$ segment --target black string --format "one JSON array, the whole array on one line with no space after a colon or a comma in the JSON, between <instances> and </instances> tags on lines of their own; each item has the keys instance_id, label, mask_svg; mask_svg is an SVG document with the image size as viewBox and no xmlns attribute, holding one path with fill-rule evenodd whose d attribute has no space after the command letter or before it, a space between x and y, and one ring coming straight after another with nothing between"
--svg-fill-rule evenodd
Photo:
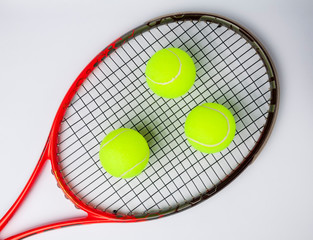
<instances>
[{"instance_id":1,"label":"black string","mask_svg":"<svg viewBox=\"0 0 313 240\"><path fill-rule=\"evenodd\" d=\"M68 108L59 135L58 147L59 163L62 175L72 191L85 203L99 209L116 213L142 215L148 212L174 208L185 203L215 187L234 171L257 142L266 121L270 98L268 78L262 60L250 44L236 32L218 24L208 22L186 21L179 21L154 28L141 34L127 42L106 58L89 76L80 88ZM234 115L237 127L235 138L229 147L220 153L212 154L202 154L191 147L186 140L184 133L184 120L191 109L200 104L212 101L217 102L229 108ZM157 50L170 47L177 47L186 51L194 60L197 70L196 83L185 96L175 99L164 99L157 96L149 89L145 81L144 70L146 62ZM104 136L113 130L122 127L135 129L144 136L150 146L150 159L147 167L139 176L127 180L111 177L101 166L98 155L99 146Z\"/></svg>"}]
</instances>

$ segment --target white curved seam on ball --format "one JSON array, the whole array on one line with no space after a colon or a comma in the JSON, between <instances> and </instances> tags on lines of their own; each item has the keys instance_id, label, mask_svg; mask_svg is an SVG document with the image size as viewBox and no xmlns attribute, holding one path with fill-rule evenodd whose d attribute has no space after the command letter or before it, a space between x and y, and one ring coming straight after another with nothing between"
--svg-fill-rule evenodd
<instances>
[{"instance_id":1,"label":"white curved seam on ball","mask_svg":"<svg viewBox=\"0 0 313 240\"><path fill-rule=\"evenodd\" d=\"M123 133L127 131L128 131L130 130L125 130L123 131L118 134L113 138L104 144L100 149L100 152L102 150L104 146L105 146L116 138Z\"/></svg>"},{"instance_id":2,"label":"white curved seam on ball","mask_svg":"<svg viewBox=\"0 0 313 240\"><path fill-rule=\"evenodd\" d=\"M177 54L172 51L168 49L165 50L167 50L174 54L178 59L179 60L179 64L180 64L178 72L175 77L170 80L170 81L162 83L158 82L157 82L153 80L148 76L146 76L149 80L156 84L161 85L166 85L171 83L177 79L181 73L181 69L182 65L181 61Z\"/></svg>"},{"instance_id":3,"label":"white curved seam on ball","mask_svg":"<svg viewBox=\"0 0 313 240\"><path fill-rule=\"evenodd\" d=\"M219 142L219 143L211 145L205 144L198 141L189 137L186 137L190 140L203 146L208 147L214 147L219 145L223 143L227 138L229 134L230 130L230 126L229 121L225 114L220 111L216 109L212 108L202 105L200 106L216 111L223 115L226 119L227 120L228 130L226 135L223 140Z\"/></svg>"},{"instance_id":4,"label":"white curved seam on ball","mask_svg":"<svg viewBox=\"0 0 313 240\"><path fill-rule=\"evenodd\" d=\"M126 171L119 176L122 177L135 168L143 162L145 162L143 161L147 159L145 158L147 158L149 153L147 153L146 157L141 161L131 168Z\"/></svg>"}]
</instances>

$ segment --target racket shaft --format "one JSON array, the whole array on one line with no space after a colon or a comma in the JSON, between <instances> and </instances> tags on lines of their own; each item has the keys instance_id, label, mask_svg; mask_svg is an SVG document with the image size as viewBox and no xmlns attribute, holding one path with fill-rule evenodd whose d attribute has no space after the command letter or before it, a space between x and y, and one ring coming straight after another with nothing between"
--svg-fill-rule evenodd
<instances>
[{"instance_id":1,"label":"racket shaft","mask_svg":"<svg viewBox=\"0 0 313 240\"><path fill-rule=\"evenodd\" d=\"M15 240L22 239L29 236L36 234L45 232L49 230L58 229L63 227L76 225L85 224L89 224L103 222L105 221L101 220L88 216L86 217L80 218L72 220L64 221L47 225L38 227L33 229L28 230L24 232L20 233L5 239L3 240Z\"/></svg>"},{"instance_id":2,"label":"racket shaft","mask_svg":"<svg viewBox=\"0 0 313 240\"><path fill-rule=\"evenodd\" d=\"M48 140L42 154L32 174L24 188L17 199L11 207L3 217L1 218L0 223L0 231L2 231L18 209L21 205L28 194L33 185L36 181L44 165L48 158L47 157L47 152Z\"/></svg>"}]
</instances>

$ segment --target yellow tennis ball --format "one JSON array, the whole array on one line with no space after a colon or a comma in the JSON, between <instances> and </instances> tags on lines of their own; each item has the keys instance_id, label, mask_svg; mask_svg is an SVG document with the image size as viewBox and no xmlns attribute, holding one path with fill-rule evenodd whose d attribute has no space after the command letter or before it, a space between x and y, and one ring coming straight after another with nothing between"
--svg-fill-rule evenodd
<instances>
[{"instance_id":1,"label":"yellow tennis ball","mask_svg":"<svg viewBox=\"0 0 313 240\"><path fill-rule=\"evenodd\" d=\"M235 120L233 116L229 110L222 105L215 103L205 103L194 108L188 115L185 122L185 133L189 143L196 149L202 152L207 153L213 153L221 151L226 148L230 144L234 137L236 129Z\"/></svg>"},{"instance_id":2,"label":"yellow tennis ball","mask_svg":"<svg viewBox=\"0 0 313 240\"><path fill-rule=\"evenodd\" d=\"M192 86L195 80L196 72L195 66L192 59L187 53L180 49L176 48L169 48L157 51L150 59L147 64L145 74L148 85L153 92L162 97L167 98L174 98L179 97L185 94Z\"/></svg>"},{"instance_id":3,"label":"yellow tennis ball","mask_svg":"<svg viewBox=\"0 0 313 240\"><path fill-rule=\"evenodd\" d=\"M147 143L145 139L141 134L134 130L126 128L120 128L109 133L103 140L100 145L100 149L99 153L100 161L104 169L110 174L115 177L124 178L131 178L140 174L146 166L148 162L149 158L149 148Z\"/></svg>"}]
</instances>

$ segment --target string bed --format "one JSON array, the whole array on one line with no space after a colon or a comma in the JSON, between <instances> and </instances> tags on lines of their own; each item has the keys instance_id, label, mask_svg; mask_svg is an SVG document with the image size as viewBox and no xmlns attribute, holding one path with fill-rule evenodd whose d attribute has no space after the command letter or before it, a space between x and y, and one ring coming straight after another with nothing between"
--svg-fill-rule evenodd
<instances>
[{"instance_id":1,"label":"string bed","mask_svg":"<svg viewBox=\"0 0 313 240\"><path fill-rule=\"evenodd\" d=\"M63 119L58 138L58 150L59 168L66 183L79 199L91 207L116 214L126 214L138 216L174 209L187 203L219 185L243 163L246 157L259 140L268 116L270 105L270 90L269 77L262 59L250 43L239 34L223 25L211 22L190 20L167 23L148 30L131 39L113 52L98 65L81 86L69 106ZM196 106L206 102L216 102L225 106L233 113L236 123L236 134L233 141L227 149L215 154L204 154L193 149L188 143L184 133L184 124L187 114ZM165 99L157 96L147 86L144 73L146 63L156 51L169 47L180 48L188 53L194 61L197 72L195 84L185 96L174 99ZM142 134L147 141L150 148L150 158L147 168L137 177L125 180L112 177L102 167L98 157L100 142L109 132L120 127L131 128Z\"/></svg>"}]
</instances>

